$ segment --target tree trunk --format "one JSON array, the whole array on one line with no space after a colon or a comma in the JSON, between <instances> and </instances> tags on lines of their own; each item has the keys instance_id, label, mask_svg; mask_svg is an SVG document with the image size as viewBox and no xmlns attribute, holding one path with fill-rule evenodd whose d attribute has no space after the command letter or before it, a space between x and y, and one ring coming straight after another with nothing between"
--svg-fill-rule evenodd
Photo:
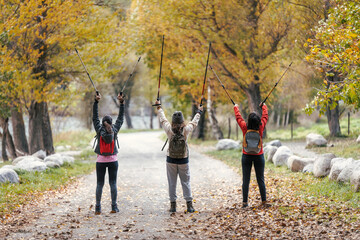
<instances>
[{"instance_id":1,"label":"tree trunk","mask_svg":"<svg viewBox=\"0 0 360 240\"><path fill-rule=\"evenodd\" d=\"M29 149L25 128L23 117L23 113L22 113L21 109L15 109L15 108L11 110L11 116L13 132L13 135L15 147L17 151L17 155L25 155L29 153Z\"/></svg>"},{"instance_id":2,"label":"tree trunk","mask_svg":"<svg viewBox=\"0 0 360 240\"><path fill-rule=\"evenodd\" d=\"M84 121L87 129L92 130L93 123L92 118L92 112L94 100L94 95L96 95L92 92L86 92L84 96L83 100L81 103L82 106L81 111L81 117ZM115 98L115 102L116 104L116 100Z\"/></svg>"},{"instance_id":3,"label":"tree trunk","mask_svg":"<svg viewBox=\"0 0 360 240\"><path fill-rule=\"evenodd\" d=\"M133 129L133 127L129 111L130 99L130 95L128 95L128 97L126 101L125 102L125 108L124 110L125 118L128 130L129 129Z\"/></svg>"},{"instance_id":4,"label":"tree trunk","mask_svg":"<svg viewBox=\"0 0 360 240\"><path fill-rule=\"evenodd\" d=\"M52 129L51 128L50 118L48 110L48 106L46 102L41 102L43 112L42 117L42 124L43 142L44 148L46 152L47 155L50 155L55 153L53 145Z\"/></svg>"},{"instance_id":5,"label":"tree trunk","mask_svg":"<svg viewBox=\"0 0 360 240\"><path fill-rule=\"evenodd\" d=\"M5 134L3 129L2 140L2 158L4 162L9 161L7 154L6 147L6 134Z\"/></svg>"},{"instance_id":6,"label":"tree trunk","mask_svg":"<svg viewBox=\"0 0 360 240\"><path fill-rule=\"evenodd\" d=\"M199 139L205 140L205 129L206 125L205 120L205 115L206 111L204 110L200 118L198 125L195 129L192 134L192 138ZM193 101L192 108L192 115L193 117L196 113L197 108L197 104Z\"/></svg>"},{"instance_id":7,"label":"tree trunk","mask_svg":"<svg viewBox=\"0 0 360 240\"><path fill-rule=\"evenodd\" d=\"M260 84L258 84L250 83L248 87L248 88L245 89L245 93L246 93L248 99L250 112L256 112L260 114L261 114L261 109L259 106L262 100L261 101L260 88Z\"/></svg>"},{"instance_id":8,"label":"tree trunk","mask_svg":"<svg viewBox=\"0 0 360 240\"><path fill-rule=\"evenodd\" d=\"M151 106L150 109L150 120L149 118L150 122L150 129L153 129L153 120L154 110L152 106L150 105Z\"/></svg>"},{"instance_id":9,"label":"tree trunk","mask_svg":"<svg viewBox=\"0 0 360 240\"><path fill-rule=\"evenodd\" d=\"M280 127L281 113L281 106L279 103L278 108L277 120L276 125L278 127Z\"/></svg>"},{"instance_id":10,"label":"tree trunk","mask_svg":"<svg viewBox=\"0 0 360 240\"><path fill-rule=\"evenodd\" d=\"M11 135L9 131L8 126L9 118L3 119L2 117L1 120L1 126L3 130L2 146L3 150L3 157L4 161L8 161L8 159L7 152L8 152L11 158L14 159L17 157L14 143Z\"/></svg>"},{"instance_id":11,"label":"tree trunk","mask_svg":"<svg viewBox=\"0 0 360 240\"><path fill-rule=\"evenodd\" d=\"M222 132L220 127L219 127L215 112L215 108L212 107L211 94L211 89L209 85L208 88L208 94L207 105L207 109L209 113L209 120L211 127L213 135L215 138L215 139L219 140L224 138L223 136L223 132Z\"/></svg>"},{"instance_id":12,"label":"tree trunk","mask_svg":"<svg viewBox=\"0 0 360 240\"><path fill-rule=\"evenodd\" d=\"M40 102L33 101L30 106L29 111L29 133L30 155L40 150L45 150L48 156L49 155L54 153L52 133L51 128L50 119L48 111L48 107L46 102Z\"/></svg>"},{"instance_id":13,"label":"tree trunk","mask_svg":"<svg viewBox=\"0 0 360 240\"><path fill-rule=\"evenodd\" d=\"M331 137L336 137L341 135L341 132L339 118L340 114L339 113L339 106L337 100L336 103L336 107L333 109L331 111L329 106L333 103L332 102L334 101L330 100L329 105L327 108L327 112L326 112L330 134Z\"/></svg>"},{"instance_id":14,"label":"tree trunk","mask_svg":"<svg viewBox=\"0 0 360 240\"><path fill-rule=\"evenodd\" d=\"M283 116L283 126L286 127L287 113L286 111Z\"/></svg>"},{"instance_id":15,"label":"tree trunk","mask_svg":"<svg viewBox=\"0 0 360 240\"><path fill-rule=\"evenodd\" d=\"M42 105L35 101L32 101L32 102L29 109L29 146L30 154L32 154L36 152L41 149L44 149L44 144L42 132L42 122L43 118L42 113L43 113L42 109Z\"/></svg>"}]
</instances>

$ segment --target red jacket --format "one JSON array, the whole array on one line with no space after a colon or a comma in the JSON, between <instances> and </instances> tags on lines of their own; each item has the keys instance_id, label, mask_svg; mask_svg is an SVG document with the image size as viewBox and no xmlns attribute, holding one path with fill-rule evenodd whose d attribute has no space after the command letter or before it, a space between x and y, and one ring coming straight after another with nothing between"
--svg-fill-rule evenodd
<instances>
[{"instance_id":1,"label":"red jacket","mask_svg":"<svg viewBox=\"0 0 360 240\"><path fill-rule=\"evenodd\" d=\"M242 117L238 108L239 107L234 106L234 109L236 120L241 129L243 133L243 137L246 134L247 130L247 126L245 121ZM262 108L262 112L261 123L259 130L261 138L263 137L263 132L265 128L266 124L268 120L268 110L266 105L263 105ZM261 146L261 149L259 153L257 154L249 154L244 151L244 148L243 150L243 154L254 155L259 155L263 154L263 146Z\"/></svg>"}]
</instances>

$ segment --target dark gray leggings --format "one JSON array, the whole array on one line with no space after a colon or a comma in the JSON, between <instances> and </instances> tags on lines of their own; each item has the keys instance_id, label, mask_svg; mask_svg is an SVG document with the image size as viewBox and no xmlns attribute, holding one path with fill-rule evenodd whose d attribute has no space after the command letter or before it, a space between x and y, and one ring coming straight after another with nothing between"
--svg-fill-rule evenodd
<instances>
[{"instance_id":1,"label":"dark gray leggings","mask_svg":"<svg viewBox=\"0 0 360 240\"><path fill-rule=\"evenodd\" d=\"M116 161L114 162L103 163L97 162L96 165L97 185L96 190L96 205L100 205L101 201L102 192L104 184L106 171L106 168L108 168L109 179L109 183L111 192L112 205L116 205L117 195L117 188L116 184L117 180L118 162Z\"/></svg>"},{"instance_id":2,"label":"dark gray leggings","mask_svg":"<svg viewBox=\"0 0 360 240\"><path fill-rule=\"evenodd\" d=\"M248 202L249 183L250 183L251 172L252 164L254 164L255 171L258 184L262 201L266 201L266 190L264 178L264 174L265 160L263 154L259 155L252 155L242 154L242 168L243 182L242 186L243 198L243 202Z\"/></svg>"}]
</instances>

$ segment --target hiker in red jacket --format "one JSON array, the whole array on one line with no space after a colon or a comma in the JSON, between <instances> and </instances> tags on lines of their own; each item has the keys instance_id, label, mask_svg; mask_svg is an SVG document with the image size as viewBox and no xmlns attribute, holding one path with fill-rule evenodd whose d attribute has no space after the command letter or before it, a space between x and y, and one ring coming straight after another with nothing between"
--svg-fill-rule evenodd
<instances>
[{"instance_id":1,"label":"hiker in red jacket","mask_svg":"<svg viewBox=\"0 0 360 240\"><path fill-rule=\"evenodd\" d=\"M262 106L262 115L261 119L257 113L253 112L249 114L247 124L240 114L239 108L237 104L235 104L234 108L236 120L241 129L243 133L242 168L243 182L242 186L243 198L243 203L242 207L244 208L248 207L248 195L252 164L254 164L255 171L257 180L259 187L262 203L263 206L268 206L266 199L266 190L264 178L264 173L265 161L263 153L263 146L262 142L263 134L266 124L268 120L268 112L267 107L264 103Z\"/></svg>"}]
</instances>

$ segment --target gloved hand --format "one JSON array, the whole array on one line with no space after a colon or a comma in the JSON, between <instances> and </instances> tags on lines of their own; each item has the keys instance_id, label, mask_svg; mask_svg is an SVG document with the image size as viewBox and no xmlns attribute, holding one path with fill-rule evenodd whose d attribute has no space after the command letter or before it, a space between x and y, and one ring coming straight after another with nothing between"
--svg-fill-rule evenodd
<instances>
[{"instance_id":1,"label":"gloved hand","mask_svg":"<svg viewBox=\"0 0 360 240\"><path fill-rule=\"evenodd\" d=\"M101 98L101 94L99 93L97 94L95 94L95 98L93 99L96 99L94 100L98 102Z\"/></svg>"}]
</instances>

